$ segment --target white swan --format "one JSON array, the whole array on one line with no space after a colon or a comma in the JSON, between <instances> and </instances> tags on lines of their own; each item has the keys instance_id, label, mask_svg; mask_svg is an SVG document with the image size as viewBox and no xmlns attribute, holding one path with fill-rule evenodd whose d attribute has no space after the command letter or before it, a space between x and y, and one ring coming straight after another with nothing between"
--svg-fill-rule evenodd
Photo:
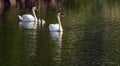
<instances>
[{"instance_id":1,"label":"white swan","mask_svg":"<svg viewBox=\"0 0 120 66\"><path fill-rule=\"evenodd\" d=\"M31 14L27 14L21 15L23 16L18 15L19 19L23 22L36 22L37 20L37 18L35 12L36 7L34 7L32 8L33 16Z\"/></svg>"},{"instance_id":2,"label":"white swan","mask_svg":"<svg viewBox=\"0 0 120 66\"><path fill-rule=\"evenodd\" d=\"M37 29L37 26L43 26L45 23L45 21L44 20L39 18L38 20L35 13L35 11L36 7L34 7L32 8L33 16L30 14L28 14L22 15L22 18L19 14L18 16L21 21L20 23L19 23L21 27L23 27L27 29ZM40 25L38 25L38 24L39 24Z\"/></svg>"},{"instance_id":3,"label":"white swan","mask_svg":"<svg viewBox=\"0 0 120 66\"><path fill-rule=\"evenodd\" d=\"M60 16L63 14L59 13L57 14L58 24L50 24L49 26L49 30L52 31L57 31L62 32L63 30L62 25L60 20Z\"/></svg>"}]
</instances>

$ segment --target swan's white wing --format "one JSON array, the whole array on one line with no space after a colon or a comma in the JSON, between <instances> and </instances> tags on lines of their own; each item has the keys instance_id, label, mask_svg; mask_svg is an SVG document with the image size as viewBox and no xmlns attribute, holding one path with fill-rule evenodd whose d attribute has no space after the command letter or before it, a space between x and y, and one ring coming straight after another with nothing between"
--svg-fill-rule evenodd
<instances>
[{"instance_id":1,"label":"swan's white wing","mask_svg":"<svg viewBox=\"0 0 120 66\"><path fill-rule=\"evenodd\" d=\"M49 26L49 30L52 31L58 31L59 29L59 24L50 24Z\"/></svg>"},{"instance_id":2,"label":"swan's white wing","mask_svg":"<svg viewBox=\"0 0 120 66\"><path fill-rule=\"evenodd\" d=\"M31 22L35 21L35 18L30 14L24 14L26 15L22 15L22 21Z\"/></svg>"}]
</instances>

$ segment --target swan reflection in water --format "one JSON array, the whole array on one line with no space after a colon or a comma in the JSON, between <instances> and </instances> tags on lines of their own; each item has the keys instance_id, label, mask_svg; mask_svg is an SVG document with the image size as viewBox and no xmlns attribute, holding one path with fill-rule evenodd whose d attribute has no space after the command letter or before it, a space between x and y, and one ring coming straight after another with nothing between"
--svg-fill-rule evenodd
<instances>
[{"instance_id":1,"label":"swan reflection in water","mask_svg":"<svg viewBox=\"0 0 120 66\"><path fill-rule=\"evenodd\" d=\"M37 35L37 30L30 30L26 29L22 29L20 30L21 34L21 39L22 37L21 41L21 45L23 45L22 48L23 48L22 51L24 52L25 56L32 58L34 58L36 54L37 46L36 42L37 44L37 37L36 39Z\"/></svg>"},{"instance_id":2,"label":"swan reflection in water","mask_svg":"<svg viewBox=\"0 0 120 66\"><path fill-rule=\"evenodd\" d=\"M31 29L37 29L37 24L34 22L19 22L19 26L20 28Z\"/></svg>"},{"instance_id":3,"label":"swan reflection in water","mask_svg":"<svg viewBox=\"0 0 120 66\"><path fill-rule=\"evenodd\" d=\"M20 28L29 29L35 29L40 28L41 30L44 26L44 23L40 24L42 23L39 23L39 20L37 24L37 22L19 22L19 28L22 29Z\"/></svg>"},{"instance_id":4,"label":"swan reflection in water","mask_svg":"<svg viewBox=\"0 0 120 66\"><path fill-rule=\"evenodd\" d=\"M56 64L60 64L62 60L61 61L61 56L62 42L62 36L63 32L53 31L54 32L50 31L49 34L50 32L50 40L51 38L50 44L53 44L51 45L55 47L53 49L52 47L52 51L54 58L53 56L53 60L54 60Z\"/></svg>"}]
</instances>

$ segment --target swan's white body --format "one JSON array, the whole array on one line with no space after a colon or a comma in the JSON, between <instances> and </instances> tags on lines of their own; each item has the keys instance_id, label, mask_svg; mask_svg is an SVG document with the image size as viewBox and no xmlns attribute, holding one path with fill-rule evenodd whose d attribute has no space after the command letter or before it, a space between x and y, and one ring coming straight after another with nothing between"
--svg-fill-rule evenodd
<instances>
[{"instance_id":1,"label":"swan's white body","mask_svg":"<svg viewBox=\"0 0 120 66\"><path fill-rule=\"evenodd\" d=\"M37 18L35 12L36 7L34 7L32 8L33 16L31 14L27 14L21 15L23 16L18 15L19 19L23 22L36 22L37 20Z\"/></svg>"},{"instance_id":2,"label":"swan's white body","mask_svg":"<svg viewBox=\"0 0 120 66\"><path fill-rule=\"evenodd\" d=\"M42 19L41 21L41 19L37 19L35 12L36 7L34 7L32 8L33 16L30 14L25 14L21 16L19 14L18 16L21 21L20 24L20 26L28 29L36 29L37 28L37 24L39 24L40 27L40 24L44 25L45 23L46 22Z\"/></svg>"},{"instance_id":3,"label":"swan's white body","mask_svg":"<svg viewBox=\"0 0 120 66\"><path fill-rule=\"evenodd\" d=\"M24 14L26 15L22 15L22 17L19 15L18 14L19 19L23 22L31 22L35 21L35 18L30 14Z\"/></svg>"},{"instance_id":4,"label":"swan's white body","mask_svg":"<svg viewBox=\"0 0 120 66\"><path fill-rule=\"evenodd\" d=\"M49 30L52 31L58 31L62 32L63 30L62 25L60 19L60 17L61 13L59 13L57 14L58 24L50 24L49 26Z\"/></svg>"}]
</instances>

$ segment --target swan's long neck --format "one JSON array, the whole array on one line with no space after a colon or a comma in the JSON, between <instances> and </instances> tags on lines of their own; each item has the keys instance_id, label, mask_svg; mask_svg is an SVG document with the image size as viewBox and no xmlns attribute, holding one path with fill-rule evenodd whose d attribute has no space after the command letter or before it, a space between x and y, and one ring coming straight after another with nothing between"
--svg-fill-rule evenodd
<instances>
[{"instance_id":1,"label":"swan's long neck","mask_svg":"<svg viewBox=\"0 0 120 66\"><path fill-rule=\"evenodd\" d=\"M60 15L57 16L57 17L59 24L59 30L61 31L62 30L62 26L60 18Z\"/></svg>"},{"instance_id":2,"label":"swan's long neck","mask_svg":"<svg viewBox=\"0 0 120 66\"><path fill-rule=\"evenodd\" d=\"M37 20L37 18L35 13L35 9L32 9L35 20L36 22Z\"/></svg>"}]
</instances>

